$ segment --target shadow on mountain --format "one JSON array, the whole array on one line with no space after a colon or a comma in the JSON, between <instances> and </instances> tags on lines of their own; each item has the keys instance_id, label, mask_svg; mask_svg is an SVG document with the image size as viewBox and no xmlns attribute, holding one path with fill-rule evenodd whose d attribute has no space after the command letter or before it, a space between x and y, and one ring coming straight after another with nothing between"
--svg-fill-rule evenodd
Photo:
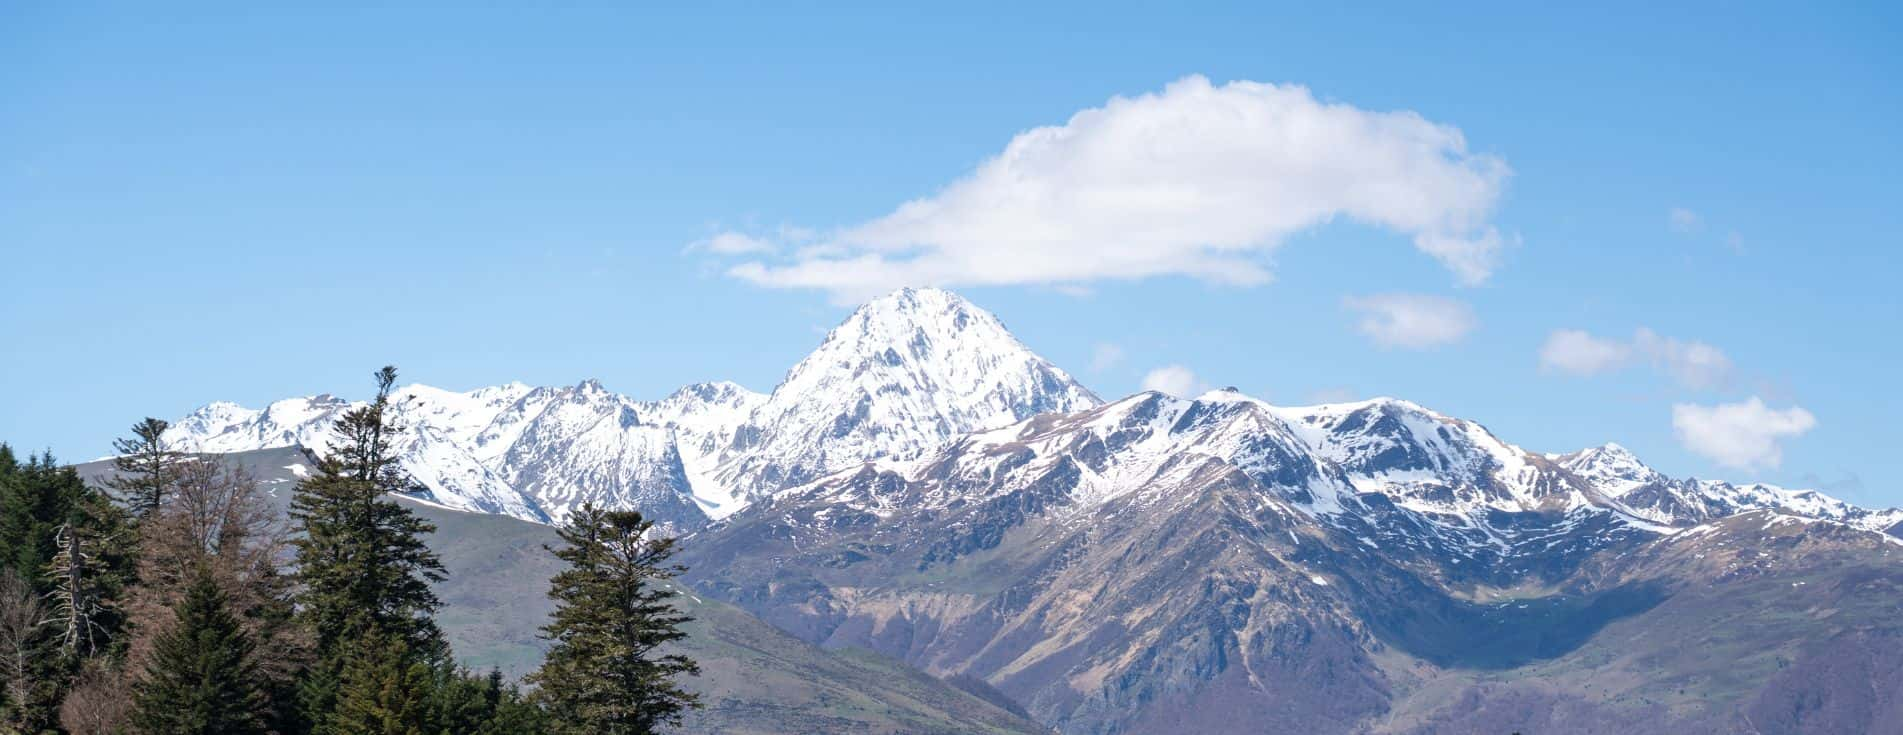
<instances>
[{"instance_id":1,"label":"shadow on mountain","mask_svg":"<svg viewBox=\"0 0 1903 735\"><path fill-rule=\"evenodd\" d=\"M1648 611L1666 599L1665 588L1652 582L1620 586L1590 596L1560 595L1490 604L1469 603L1440 595L1424 596L1372 612L1370 622L1377 636L1385 643L1443 668L1506 669L1565 655L1575 649L1610 622Z\"/></svg>"}]
</instances>

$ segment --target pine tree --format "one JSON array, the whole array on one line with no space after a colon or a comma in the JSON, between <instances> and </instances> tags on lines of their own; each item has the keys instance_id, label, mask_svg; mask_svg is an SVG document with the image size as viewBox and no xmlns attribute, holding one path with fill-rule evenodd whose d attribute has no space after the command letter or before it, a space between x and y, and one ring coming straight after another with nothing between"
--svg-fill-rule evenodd
<instances>
[{"instance_id":1,"label":"pine tree","mask_svg":"<svg viewBox=\"0 0 1903 735\"><path fill-rule=\"evenodd\" d=\"M384 495L414 491L417 487L400 469L393 442L400 431L387 414L396 370L387 366L376 374L377 395L369 405L348 412L334 424L333 453L318 462L316 473L298 485L290 510L299 535L292 542L296 550L299 621L311 636L317 660L299 695L308 718L320 728L349 684L341 675L352 647L367 639L392 639L424 659L446 659L448 649L430 615L441 605L429 585L444 578L443 566L422 539L435 528Z\"/></svg>"},{"instance_id":2,"label":"pine tree","mask_svg":"<svg viewBox=\"0 0 1903 735\"><path fill-rule=\"evenodd\" d=\"M9 687L23 677L27 688L8 698L1 720L17 731L36 732L49 728L72 681L93 656L114 656L123 649L125 619L120 606L124 585L131 575L132 560L124 544L111 541L122 538L123 513L102 493L88 486L71 467L62 466L47 452L20 463L9 450L0 453L0 571L11 575L39 602L44 619L32 636L14 636L34 650L23 666L9 666Z\"/></svg>"},{"instance_id":3,"label":"pine tree","mask_svg":"<svg viewBox=\"0 0 1903 735\"><path fill-rule=\"evenodd\" d=\"M252 644L229 609L226 597L210 573L201 569L176 611L176 623L157 639L154 655L142 680L135 685L134 723L142 732L171 735L263 733L269 703L250 660Z\"/></svg>"},{"instance_id":4,"label":"pine tree","mask_svg":"<svg viewBox=\"0 0 1903 735\"><path fill-rule=\"evenodd\" d=\"M543 635L554 642L541 668L529 678L538 688L534 696L546 706L554 733L628 735L678 725L686 709L699 707L698 697L679 688L676 677L700 673L697 664L682 654L661 654L660 647L686 637L680 627L691 620L671 605L673 593L661 584L684 570L667 562L673 551L673 538L648 538L652 524L634 511L609 511L587 506L574 513L558 534L566 546L554 551L569 567L552 577L549 595L558 604Z\"/></svg>"},{"instance_id":5,"label":"pine tree","mask_svg":"<svg viewBox=\"0 0 1903 735\"><path fill-rule=\"evenodd\" d=\"M526 698L515 686L504 683L502 673L499 669L493 669L480 685L484 705L483 716L473 729L467 731L483 735L542 735L550 730L541 708Z\"/></svg>"},{"instance_id":6,"label":"pine tree","mask_svg":"<svg viewBox=\"0 0 1903 735\"><path fill-rule=\"evenodd\" d=\"M431 702L436 687L429 664L421 660L402 638L379 633L358 643L342 669L335 713L323 723L320 732L341 735L421 735L440 731Z\"/></svg>"},{"instance_id":7,"label":"pine tree","mask_svg":"<svg viewBox=\"0 0 1903 735\"><path fill-rule=\"evenodd\" d=\"M69 520L79 498L87 490L76 476L60 467L49 453L29 458L27 462L13 467L0 487L0 566L14 569L23 577L34 580L35 589L43 593L48 591L41 574L57 550L55 537L59 526Z\"/></svg>"},{"instance_id":8,"label":"pine tree","mask_svg":"<svg viewBox=\"0 0 1903 735\"><path fill-rule=\"evenodd\" d=\"M113 447L117 455L113 461L117 476L107 479L104 484L115 492L116 499L137 518L144 519L160 506L176 481L180 466L187 458L182 454L172 450L161 437L170 425L165 421L149 417L131 427L132 436L114 440Z\"/></svg>"},{"instance_id":9,"label":"pine tree","mask_svg":"<svg viewBox=\"0 0 1903 735\"><path fill-rule=\"evenodd\" d=\"M130 670L140 671L153 654L156 634L168 627L174 611L201 571L208 574L226 596L226 604L255 648L249 658L262 688L272 696L273 729L287 731L282 718L295 712L292 696L297 675L309 658L293 625L290 580L279 571L288 547L287 533L267 495L247 470L208 456L182 460L165 502L137 524L138 582L128 593L125 608L133 630L126 657Z\"/></svg>"}]
</instances>

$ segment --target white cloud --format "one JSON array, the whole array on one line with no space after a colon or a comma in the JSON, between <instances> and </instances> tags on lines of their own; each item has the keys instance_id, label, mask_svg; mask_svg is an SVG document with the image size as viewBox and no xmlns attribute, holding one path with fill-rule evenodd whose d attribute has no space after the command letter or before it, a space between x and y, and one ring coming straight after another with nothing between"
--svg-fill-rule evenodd
<instances>
[{"instance_id":1,"label":"white cloud","mask_svg":"<svg viewBox=\"0 0 1903 735\"><path fill-rule=\"evenodd\" d=\"M723 231L709 238L695 243L692 248L713 253L727 255L756 254L777 252L779 246L768 240L734 231Z\"/></svg>"},{"instance_id":2,"label":"white cloud","mask_svg":"<svg viewBox=\"0 0 1903 735\"><path fill-rule=\"evenodd\" d=\"M1425 349L1458 341L1474 328L1476 321L1471 309L1462 303L1438 297L1413 294L1383 294L1363 297L1349 297L1343 301L1346 307L1361 314L1356 328L1380 346L1392 348Z\"/></svg>"},{"instance_id":3,"label":"white cloud","mask_svg":"<svg viewBox=\"0 0 1903 735\"><path fill-rule=\"evenodd\" d=\"M1101 372L1115 366L1121 362L1125 356L1125 352L1121 346L1111 343L1098 343L1093 347L1090 368L1094 372Z\"/></svg>"},{"instance_id":4,"label":"white cloud","mask_svg":"<svg viewBox=\"0 0 1903 735\"><path fill-rule=\"evenodd\" d=\"M1797 405L1779 411L1767 407L1760 398L1754 396L1744 402L1709 406L1676 403L1673 407L1673 425L1680 442L1689 450L1725 466L1746 469L1778 467L1782 459L1781 440L1802 435L1816 426L1816 419L1811 413Z\"/></svg>"},{"instance_id":5,"label":"white cloud","mask_svg":"<svg viewBox=\"0 0 1903 735\"><path fill-rule=\"evenodd\" d=\"M1674 207L1668 211L1668 222L1671 229L1676 232L1688 234L1700 231L1704 225L1702 217L1694 211L1680 207Z\"/></svg>"},{"instance_id":6,"label":"white cloud","mask_svg":"<svg viewBox=\"0 0 1903 735\"><path fill-rule=\"evenodd\" d=\"M823 245L780 259L761 259L734 265L729 274L764 286L823 288L846 300L900 285L1082 284L1094 281L1176 275L1241 286L1269 281L1267 255L1291 235L1342 218L1408 235L1417 249L1441 261L1464 284L1478 284L1492 273L1506 241L1489 221L1510 171L1498 157L1470 152L1461 131L1406 111L1378 112L1317 100L1305 87L1240 81L1219 86L1193 75L1147 95L1111 98L1104 106L1079 111L1062 125L1031 129L1012 138L1003 151L935 194L905 203L884 216L822 236Z\"/></svg>"},{"instance_id":7,"label":"white cloud","mask_svg":"<svg viewBox=\"0 0 1903 735\"><path fill-rule=\"evenodd\" d=\"M1731 381L1734 365L1723 351L1707 343L1662 336L1648 328L1640 327L1630 341L1598 337L1582 330L1560 329L1550 334L1540 351L1541 369L1590 377L1628 367L1635 357L1642 358L1684 387L1695 389L1710 389L1723 387Z\"/></svg>"},{"instance_id":8,"label":"white cloud","mask_svg":"<svg viewBox=\"0 0 1903 735\"><path fill-rule=\"evenodd\" d=\"M1542 369L1579 375L1589 376L1611 371L1625 366L1631 356L1631 347L1616 340L1599 338L1580 330L1561 329L1551 333L1540 351L1540 361Z\"/></svg>"},{"instance_id":9,"label":"white cloud","mask_svg":"<svg viewBox=\"0 0 1903 735\"><path fill-rule=\"evenodd\" d=\"M1635 332L1634 345L1639 352L1649 357L1655 366L1670 375L1682 385L1697 389L1707 389L1720 387L1729 381L1733 365L1729 358L1719 349L1706 343L1695 341L1685 341L1661 336L1649 329L1641 328Z\"/></svg>"},{"instance_id":10,"label":"white cloud","mask_svg":"<svg viewBox=\"0 0 1903 735\"><path fill-rule=\"evenodd\" d=\"M1209 390L1208 384L1203 381L1191 370L1185 366L1172 364L1152 370L1143 377L1141 389L1147 391L1157 391L1177 397L1195 397Z\"/></svg>"}]
</instances>

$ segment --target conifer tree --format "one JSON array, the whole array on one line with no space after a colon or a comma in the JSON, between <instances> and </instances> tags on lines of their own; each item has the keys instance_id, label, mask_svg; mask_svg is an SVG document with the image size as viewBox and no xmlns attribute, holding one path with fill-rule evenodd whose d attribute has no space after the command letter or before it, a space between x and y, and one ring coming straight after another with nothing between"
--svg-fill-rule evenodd
<instances>
[{"instance_id":1,"label":"conifer tree","mask_svg":"<svg viewBox=\"0 0 1903 735\"><path fill-rule=\"evenodd\" d=\"M33 457L11 469L4 485L0 485L0 565L13 569L23 577L33 580L34 588L43 593L48 590L41 574L56 552L56 536L59 526L69 520L78 500L86 489L75 475L67 475L49 453Z\"/></svg>"},{"instance_id":2,"label":"conifer tree","mask_svg":"<svg viewBox=\"0 0 1903 735\"><path fill-rule=\"evenodd\" d=\"M680 626L692 620L673 607L665 581L684 570L668 564L675 539L647 537L653 524L634 511L608 511L587 505L574 513L558 534L566 547L554 551L569 566L551 579L550 597L558 604L543 632L553 643L542 667L529 678L538 688L534 696L547 707L552 733L627 735L678 725L685 710L699 706L698 697L680 688L676 677L700 673L697 664L683 655L661 653L660 647L686 637Z\"/></svg>"},{"instance_id":3,"label":"conifer tree","mask_svg":"<svg viewBox=\"0 0 1903 735\"><path fill-rule=\"evenodd\" d=\"M423 735L441 730L433 711L431 699L435 684L429 664L420 660L401 637L377 633L356 643L341 672L335 713L321 724L320 732L341 735Z\"/></svg>"},{"instance_id":4,"label":"conifer tree","mask_svg":"<svg viewBox=\"0 0 1903 735\"><path fill-rule=\"evenodd\" d=\"M126 612L133 629L126 657L130 671L141 671L153 654L156 633L164 630L174 611L201 572L209 575L226 597L226 607L235 616L254 649L249 659L263 689L272 696L273 729L284 730L282 718L296 711L291 699L297 674L307 662L307 653L293 623L289 578L279 572L289 543L285 527L254 477L242 467L207 456L182 460L163 504L136 526L139 554L138 581L126 597Z\"/></svg>"},{"instance_id":5,"label":"conifer tree","mask_svg":"<svg viewBox=\"0 0 1903 735\"><path fill-rule=\"evenodd\" d=\"M523 695L514 685L504 683L502 673L499 669L492 669L481 687L485 708L482 716L472 731L478 735L543 735L550 730L542 709Z\"/></svg>"},{"instance_id":6,"label":"conifer tree","mask_svg":"<svg viewBox=\"0 0 1903 735\"><path fill-rule=\"evenodd\" d=\"M104 494L86 485L73 468L60 465L48 452L19 463L9 450L0 453L0 571L12 576L36 601L43 619L30 635L8 636L32 650L20 666L8 666L9 687L24 686L6 701L0 720L16 731L35 732L50 728L73 678L96 656L114 656L123 649L125 619L120 606L123 587L131 575L132 558L123 544L110 541L121 537L123 514Z\"/></svg>"},{"instance_id":7,"label":"conifer tree","mask_svg":"<svg viewBox=\"0 0 1903 735\"><path fill-rule=\"evenodd\" d=\"M161 506L177 479L179 469L186 456L170 448L161 436L170 426L163 420L149 417L131 426L132 436L114 440L113 446L117 456L112 460L118 475L105 481L105 485L113 491L117 500L136 518L144 519Z\"/></svg>"},{"instance_id":8,"label":"conifer tree","mask_svg":"<svg viewBox=\"0 0 1903 735\"><path fill-rule=\"evenodd\" d=\"M210 573L201 569L177 608L175 625L159 636L143 679L135 687L134 725L142 732L169 735L240 735L264 732L269 702L251 663L252 644L227 605L227 598Z\"/></svg>"},{"instance_id":9,"label":"conifer tree","mask_svg":"<svg viewBox=\"0 0 1903 735\"><path fill-rule=\"evenodd\" d=\"M444 578L443 566L422 539L435 528L384 495L414 491L417 486L401 471L394 447L399 431L388 412L396 369L387 367L376 373L377 393L371 404L348 412L333 425L333 452L318 462L315 474L298 485L290 510L298 535L292 542L296 550L299 619L311 638L317 661L298 695L309 719L321 731L339 701L341 689L353 686L342 674L353 648L374 638L393 650L400 648L411 661L443 660L447 655L446 644L430 616L440 604L429 585Z\"/></svg>"}]
</instances>

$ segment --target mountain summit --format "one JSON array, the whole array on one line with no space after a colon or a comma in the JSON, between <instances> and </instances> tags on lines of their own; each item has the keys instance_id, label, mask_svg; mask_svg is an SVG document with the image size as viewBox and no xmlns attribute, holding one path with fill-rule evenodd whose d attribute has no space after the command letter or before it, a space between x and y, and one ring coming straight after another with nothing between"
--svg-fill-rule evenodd
<instances>
[{"instance_id":1,"label":"mountain summit","mask_svg":"<svg viewBox=\"0 0 1903 735\"><path fill-rule=\"evenodd\" d=\"M821 346L792 368L771 395L752 414L728 451L716 476L723 485L756 494L810 481L825 473L874 459L912 457L958 434L1009 424L1040 413L1078 411L1102 402L1069 375L1026 347L994 316L947 290L904 288L863 305L827 335Z\"/></svg>"},{"instance_id":2,"label":"mountain summit","mask_svg":"<svg viewBox=\"0 0 1903 735\"><path fill-rule=\"evenodd\" d=\"M425 500L460 509L551 523L583 503L636 508L678 530L699 528L765 498L876 462L926 461L943 447L981 442L1000 428L1026 422L1045 437L1059 419L1107 407L1095 394L1017 339L998 318L954 293L934 288L903 288L864 304L849 315L767 395L725 381L689 385L656 402L630 398L589 379L573 386L534 388L516 382L459 393L417 384L399 389L394 412L406 426L404 456ZM1881 531L1903 520L1903 512L1865 510L1814 492L1665 477L1613 443L1566 455L1536 455L1496 438L1482 426L1396 399L1292 408L1275 407L1231 390L1184 402L1144 393L1118 402L1085 427L1132 422L1114 431L1092 429L1063 440L1096 442L1080 456L1090 494L1156 488L1153 475L1098 475L1093 464L1132 447L1128 467L1181 470L1190 457L1219 456L1254 472L1278 468L1263 480L1302 507L1381 523L1385 506L1408 509L1410 523L1368 530L1458 554L1493 554L1534 514L1588 514L1613 532L1661 532L1755 509L1769 509ZM261 411L215 402L178 421L166 439L197 451L231 452L290 445L325 451L330 423L356 404L327 394L276 401Z\"/></svg>"},{"instance_id":3,"label":"mountain summit","mask_svg":"<svg viewBox=\"0 0 1903 735\"><path fill-rule=\"evenodd\" d=\"M1093 393L1015 338L996 317L947 290L904 288L863 305L850 315L767 396L728 382L691 384L658 401L643 401L609 391L594 379L564 387L533 388L516 383L459 393L420 384L397 390L396 417L412 430L405 435L407 466L424 488L424 499L458 509L504 514L540 522L557 521L584 502L639 509L679 529L694 528L744 507L758 497L873 459L913 456L962 433L1014 422L1043 412L1083 410L1101 403ZM180 420L165 438L178 446L207 452L232 452L286 446L326 451L329 425L357 403L322 395L278 401L260 412L224 402L212 403Z\"/></svg>"}]
</instances>

